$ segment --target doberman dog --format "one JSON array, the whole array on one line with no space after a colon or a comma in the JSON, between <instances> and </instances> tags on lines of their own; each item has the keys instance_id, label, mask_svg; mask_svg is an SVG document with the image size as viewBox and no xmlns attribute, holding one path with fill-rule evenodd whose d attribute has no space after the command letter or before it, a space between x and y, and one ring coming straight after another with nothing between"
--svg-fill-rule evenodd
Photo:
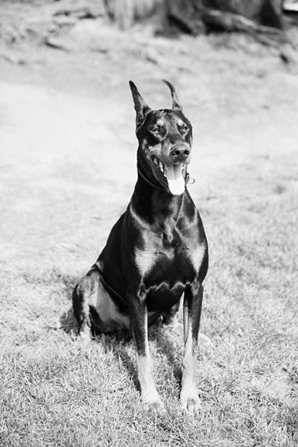
<instances>
[{"instance_id":1,"label":"doberman dog","mask_svg":"<svg viewBox=\"0 0 298 447\"><path fill-rule=\"evenodd\" d=\"M183 330L184 338L183 371L180 397L182 409L191 414L198 413L199 401L195 377L199 329L203 295L203 283L208 267L208 248L202 221L187 189L189 176L187 169L191 157L192 137L192 126L183 113L173 84L163 80L170 90L172 98L172 109L152 110L145 102L134 83L130 83L136 114L136 135L139 142L137 157L138 177L132 197L127 209L112 228L105 247L88 273L76 286L73 293L73 308L81 336L90 338L95 330L105 333L131 331L136 347L138 376L143 402L147 408L161 411L164 407L154 382L148 340L148 325L161 318L166 325L178 326L177 313L183 293Z\"/></svg>"}]
</instances>

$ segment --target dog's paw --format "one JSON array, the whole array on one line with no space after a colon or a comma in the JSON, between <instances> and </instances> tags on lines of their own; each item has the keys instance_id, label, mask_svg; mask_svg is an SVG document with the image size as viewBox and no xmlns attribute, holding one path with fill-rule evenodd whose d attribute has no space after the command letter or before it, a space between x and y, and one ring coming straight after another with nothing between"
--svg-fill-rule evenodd
<instances>
[{"instance_id":1,"label":"dog's paw","mask_svg":"<svg viewBox=\"0 0 298 447\"><path fill-rule=\"evenodd\" d=\"M186 393L182 391L181 396L181 410L189 415L197 416L199 413L201 406L201 402L200 400L196 389L193 389Z\"/></svg>"},{"instance_id":2,"label":"dog's paw","mask_svg":"<svg viewBox=\"0 0 298 447\"><path fill-rule=\"evenodd\" d=\"M158 401L154 402L153 402L145 404L144 407L146 411L150 411L162 414L163 413L165 413L165 407L163 403L161 402L156 402Z\"/></svg>"},{"instance_id":3,"label":"dog's paw","mask_svg":"<svg viewBox=\"0 0 298 447\"><path fill-rule=\"evenodd\" d=\"M159 395L157 394L153 396L148 396L145 398L143 398L143 402L145 410L148 411L153 411L159 413L163 413L165 412L165 408L163 403Z\"/></svg>"},{"instance_id":4,"label":"dog's paw","mask_svg":"<svg viewBox=\"0 0 298 447\"><path fill-rule=\"evenodd\" d=\"M190 397L185 401L181 402L181 410L189 415L198 416L201 406L200 399L196 396L192 396L194 397Z\"/></svg>"}]
</instances>

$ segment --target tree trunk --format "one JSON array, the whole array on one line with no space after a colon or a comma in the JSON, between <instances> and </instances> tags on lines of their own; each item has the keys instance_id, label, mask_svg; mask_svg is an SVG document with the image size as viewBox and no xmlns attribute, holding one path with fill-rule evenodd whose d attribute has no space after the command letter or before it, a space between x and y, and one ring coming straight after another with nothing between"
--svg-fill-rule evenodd
<instances>
[{"instance_id":1,"label":"tree trunk","mask_svg":"<svg viewBox=\"0 0 298 447\"><path fill-rule=\"evenodd\" d=\"M106 7L111 18L119 25L121 29L126 29L130 28L137 19L143 19L149 17L155 13L163 15L166 5L166 0L105 0Z\"/></svg>"}]
</instances>

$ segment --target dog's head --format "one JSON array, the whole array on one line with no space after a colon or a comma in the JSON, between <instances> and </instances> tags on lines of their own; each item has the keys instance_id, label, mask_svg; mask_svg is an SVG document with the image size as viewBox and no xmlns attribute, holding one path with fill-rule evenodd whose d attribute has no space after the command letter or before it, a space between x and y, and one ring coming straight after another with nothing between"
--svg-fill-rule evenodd
<instances>
[{"instance_id":1,"label":"dog's head","mask_svg":"<svg viewBox=\"0 0 298 447\"><path fill-rule=\"evenodd\" d=\"M130 85L136 112L136 134L139 141L138 158L138 167L141 172L149 181L174 195L179 195L184 192L187 179L187 165L190 163L192 139L192 127L190 123L183 113L173 85L167 81L162 81L168 86L171 92L172 100L172 109L166 109L152 110L145 102L134 83L130 81Z\"/></svg>"}]
</instances>

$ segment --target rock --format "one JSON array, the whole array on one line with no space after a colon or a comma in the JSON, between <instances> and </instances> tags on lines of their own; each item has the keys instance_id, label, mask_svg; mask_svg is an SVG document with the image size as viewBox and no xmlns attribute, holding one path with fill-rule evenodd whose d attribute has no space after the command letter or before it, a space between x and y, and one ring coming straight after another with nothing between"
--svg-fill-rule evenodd
<instances>
[{"instance_id":1,"label":"rock","mask_svg":"<svg viewBox=\"0 0 298 447\"><path fill-rule=\"evenodd\" d=\"M105 9L103 0L64 0L55 6L52 12L53 16L67 16L76 17L81 19L88 18L96 18L105 15Z\"/></svg>"},{"instance_id":2,"label":"rock","mask_svg":"<svg viewBox=\"0 0 298 447\"><path fill-rule=\"evenodd\" d=\"M48 36L45 40L45 44L50 47L54 49L57 49L66 51L70 51L72 49L67 45L67 41L64 39Z\"/></svg>"},{"instance_id":3,"label":"rock","mask_svg":"<svg viewBox=\"0 0 298 447\"><path fill-rule=\"evenodd\" d=\"M290 45L283 45L280 50L280 57L282 61L286 64L297 63L298 61L298 55L297 50L296 50Z\"/></svg>"}]
</instances>

